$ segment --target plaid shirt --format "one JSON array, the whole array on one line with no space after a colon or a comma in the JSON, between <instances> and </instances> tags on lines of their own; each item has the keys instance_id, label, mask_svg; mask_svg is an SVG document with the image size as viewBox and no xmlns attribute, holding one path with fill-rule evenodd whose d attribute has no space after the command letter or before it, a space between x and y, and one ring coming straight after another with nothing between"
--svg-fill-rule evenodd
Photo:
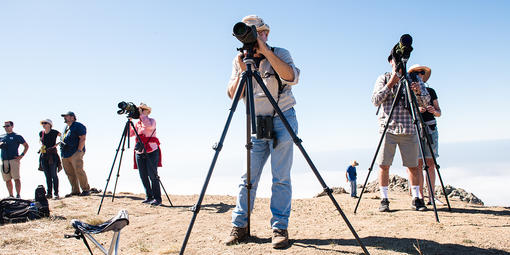
<instances>
[{"instance_id":1,"label":"plaid shirt","mask_svg":"<svg viewBox=\"0 0 510 255\"><path fill-rule=\"evenodd\" d=\"M379 132L382 133L391 109L393 101L397 93L398 83L390 90L386 85L391 76L391 73L386 73L379 76L376 80L372 97L372 103L377 107L381 106L378 117L378 122L380 126ZM416 132L409 109L405 105L405 100L400 99L397 104L394 110L393 115L389 124L387 132L398 135L406 135L415 134ZM423 83L424 82L420 82L421 90L421 96L417 96L417 102L420 107L425 107L424 102L430 102L430 96Z\"/></svg>"}]
</instances>

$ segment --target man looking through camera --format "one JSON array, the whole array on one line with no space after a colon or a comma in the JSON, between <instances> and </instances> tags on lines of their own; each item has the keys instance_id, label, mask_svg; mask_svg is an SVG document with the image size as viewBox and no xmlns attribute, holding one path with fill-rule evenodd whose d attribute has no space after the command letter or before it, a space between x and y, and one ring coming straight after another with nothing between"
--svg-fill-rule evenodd
<instances>
[{"instance_id":1,"label":"man looking through camera","mask_svg":"<svg viewBox=\"0 0 510 255\"><path fill-rule=\"evenodd\" d=\"M280 118L276 113L263 91L253 78L253 89L256 118L268 120L273 127L274 139L251 137L253 145L251 152L251 176L250 211L253 207L257 188L261 172L267 160L271 155L272 181L272 193L270 206L272 214L271 225L273 231L272 240L273 248L282 248L288 246L288 219L290 215L292 191L290 173L293 156L293 141ZM285 49L276 47L272 48L266 44L270 28L262 19L255 15L251 15L243 18L242 22L249 26L255 25L257 32L257 41L255 47L254 61L263 80L271 94L278 104L293 130L297 133L298 125L294 108L296 101L292 93L292 85L298 84L299 69L295 67L289 51ZM232 214L232 222L233 228L229 237L225 242L226 245L236 244L247 237L247 177L245 173L242 177L242 182L239 186L239 193L235 209ZM243 61L244 53L239 53L233 60L232 74L228 86L228 97L233 98L242 74L246 69L246 65Z\"/></svg>"},{"instance_id":2,"label":"man looking through camera","mask_svg":"<svg viewBox=\"0 0 510 255\"><path fill-rule=\"evenodd\" d=\"M379 209L380 212L389 212L388 188L389 180L389 170L398 144L404 166L408 168L410 175L410 179L413 199L412 202L412 208L416 210L423 211L427 209L419 190L420 178L419 176L421 172L418 168L418 160L419 146L418 139L409 107L404 98L400 98L395 106L391 121L387 123L388 127L380 152L377 157L377 162L380 168L379 175L379 179L380 191L382 199ZM372 97L372 101L375 106L381 106L378 120L380 128L380 132L382 133L390 112L394 99L397 94L398 84L402 75L401 70L398 70L398 66L395 59L390 54L388 61L392 67L392 72L383 74L378 77L375 83ZM410 86L413 91L421 91L421 96L425 97L429 95L422 82L412 82Z\"/></svg>"}]
</instances>

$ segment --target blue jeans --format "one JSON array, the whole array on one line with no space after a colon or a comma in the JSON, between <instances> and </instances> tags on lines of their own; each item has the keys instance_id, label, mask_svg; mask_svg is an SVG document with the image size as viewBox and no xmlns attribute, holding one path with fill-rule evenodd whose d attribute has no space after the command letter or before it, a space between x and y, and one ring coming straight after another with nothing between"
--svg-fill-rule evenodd
<instances>
[{"instance_id":1,"label":"blue jeans","mask_svg":"<svg viewBox=\"0 0 510 255\"><path fill-rule=\"evenodd\" d=\"M349 180L350 184L351 192L350 190L351 197L356 197L357 195L357 193L356 180L350 180L350 182Z\"/></svg>"},{"instance_id":2,"label":"blue jeans","mask_svg":"<svg viewBox=\"0 0 510 255\"><path fill-rule=\"evenodd\" d=\"M143 154L136 154L136 159L139 171L139 174L146 193L147 199L154 199L159 202L162 203L160 185L157 171L157 167L159 160L159 149L145 155Z\"/></svg>"},{"instance_id":3,"label":"blue jeans","mask_svg":"<svg viewBox=\"0 0 510 255\"><path fill-rule=\"evenodd\" d=\"M256 193L262 170L269 156L271 155L272 183L272 193L270 207L272 214L271 223L272 229L287 229L288 225L288 219L290 215L292 194L290 171L293 159L293 140L279 117L275 117L273 121L275 134L277 139L277 146L273 148L273 140L251 138L253 145L251 152L251 181L252 187L250 195L250 211L253 209ZM242 182L239 186L239 193L235 209L232 213L232 224L237 227L247 227L247 177L245 173L242 177ZM287 119L293 130L297 133L298 127L295 110L292 108L284 112L284 115Z\"/></svg>"}]
</instances>

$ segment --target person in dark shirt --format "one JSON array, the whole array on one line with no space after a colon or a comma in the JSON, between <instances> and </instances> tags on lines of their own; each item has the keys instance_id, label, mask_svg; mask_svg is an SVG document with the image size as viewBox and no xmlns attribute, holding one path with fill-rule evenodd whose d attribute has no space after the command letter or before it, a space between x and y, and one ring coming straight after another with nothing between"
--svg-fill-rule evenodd
<instances>
[{"instance_id":1,"label":"person in dark shirt","mask_svg":"<svg viewBox=\"0 0 510 255\"><path fill-rule=\"evenodd\" d=\"M13 190L12 179L14 179L17 194L16 198L20 198L21 183L20 178L20 161L26 153L29 147L23 137L13 132L13 125L14 125L12 121L6 121L3 126L7 134L1 137L0 138L0 143L2 163L2 174L3 178L6 183L7 188L10 197L13 197ZM23 145L24 149L20 156L18 150L20 144Z\"/></svg>"},{"instance_id":2,"label":"person in dark shirt","mask_svg":"<svg viewBox=\"0 0 510 255\"><path fill-rule=\"evenodd\" d=\"M350 184L351 191L350 193L352 198L357 198L357 189L356 182L357 178L356 167L357 166L359 165L357 161L355 160L354 159L351 163L351 165L347 168L346 175L346 181L351 183Z\"/></svg>"},{"instance_id":3,"label":"person in dark shirt","mask_svg":"<svg viewBox=\"0 0 510 255\"><path fill-rule=\"evenodd\" d=\"M76 121L76 115L72 112L68 112L61 115L65 120L67 126L64 131L61 146L62 163L66 174L67 175L73 191L65 196L67 197L77 195L85 196L90 194L90 188L87 177L83 167L83 157L85 153L86 127L82 124ZM81 187L82 191L80 194L80 188Z\"/></svg>"},{"instance_id":4,"label":"person in dark shirt","mask_svg":"<svg viewBox=\"0 0 510 255\"><path fill-rule=\"evenodd\" d=\"M439 106L437 93L433 88L427 87L427 90L430 96L430 101L428 102L426 107L419 107L420 112L423 119L427 127L427 130L430 135L432 148L434 155L437 159L439 157L438 150L438 131L436 117L441 117L441 110ZM435 166L433 158L429 148L427 144L425 144L425 161L428 167L428 171L430 176L431 182L432 187L435 187ZM417 65L412 65L408 72L417 71L423 71L423 74L419 72L418 76L423 82L427 82L431 74L431 70L429 67ZM420 183L420 191L423 197L423 187L425 179L423 175L420 175L421 178ZM419 169L423 169L423 161L422 156L423 155L419 154ZM430 205L432 204L430 190L429 192L429 200L427 204ZM442 202L438 201L436 203L442 204ZM417 94L417 98L421 95Z\"/></svg>"},{"instance_id":5,"label":"person in dark shirt","mask_svg":"<svg viewBox=\"0 0 510 255\"><path fill-rule=\"evenodd\" d=\"M47 198L52 198L52 191L54 191L54 199L59 199L59 182L57 173L57 169L61 170L62 168L59 155L56 148L58 144L56 142L57 137L61 136L61 133L54 129L52 129L53 123L49 118L40 122L44 129L43 131L39 132L40 141L42 145L40 151L40 167L44 173L46 178L47 188Z\"/></svg>"}]
</instances>

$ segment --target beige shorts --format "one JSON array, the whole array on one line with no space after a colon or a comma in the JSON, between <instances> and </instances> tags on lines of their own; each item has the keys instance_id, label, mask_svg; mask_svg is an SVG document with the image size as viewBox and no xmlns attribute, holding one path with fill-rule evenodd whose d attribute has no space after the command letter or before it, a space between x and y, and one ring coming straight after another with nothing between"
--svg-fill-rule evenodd
<instances>
[{"instance_id":1,"label":"beige shorts","mask_svg":"<svg viewBox=\"0 0 510 255\"><path fill-rule=\"evenodd\" d=\"M20 162L17 158L12 160L2 160L2 176L4 181L9 181L12 179L16 179L14 180L20 179Z\"/></svg>"},{"instance_id":2,"label":"beige shorts","mask_svg":"<svg viewBox=\"0 0 510 255\"><path fill-rule=\"evenodd\" d=\"M412 135L395 135L387 132L383 142L379 153L377 157L377 164L385 166L391 166L392 164L396 149L397 144L398 145L400 152L403 164L403 166L408 167L418 167L418 158L419 146L418 139L416 134Z\"/></svg>"}]
</instances>

